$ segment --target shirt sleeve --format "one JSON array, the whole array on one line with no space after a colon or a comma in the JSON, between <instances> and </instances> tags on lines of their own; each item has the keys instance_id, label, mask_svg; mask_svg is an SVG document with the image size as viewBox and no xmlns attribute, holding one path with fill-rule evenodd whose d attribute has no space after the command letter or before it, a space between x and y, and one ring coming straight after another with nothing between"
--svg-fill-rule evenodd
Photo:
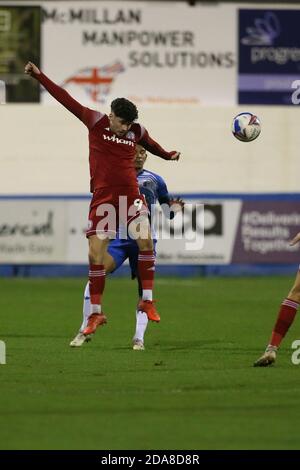
<instances>
[{"instance_id":1,"label":"shirt sleeve","mask_svg":"<svg viewBox=\"0 0 300 470\"><path fill-rule=\"evenodd\" d=\"M90 129L105 115L101 113L83 106L77 101L65 90L53 82L44 74L40 73L41 74L34 74L34 76L45 88L52 96L79 119Z\"/></svg>"},{"instance_id":2,"label":"shirt sleeve","mask_svg":"<svg viewBox=\"0 0 300 470\"><path fill-rule=\"evenodd\" d=\"M140 139L138 143L143 146L146 150L153 154L158 156L166 160L170 160L172 155L175 152L168 152L161 147L155 140L151 138L147 130L141 126L141 135Z\"/></svg>"}]
</instances>

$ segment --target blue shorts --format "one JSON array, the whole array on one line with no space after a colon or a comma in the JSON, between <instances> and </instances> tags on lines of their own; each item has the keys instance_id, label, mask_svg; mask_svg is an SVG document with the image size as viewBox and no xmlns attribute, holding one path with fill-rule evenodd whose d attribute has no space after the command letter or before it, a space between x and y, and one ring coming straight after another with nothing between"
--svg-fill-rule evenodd
<instances>
[{"instance_id":1,"label":"blue shorts","mask_svg":"<svg viewBox=\"0 0 300 470\"><path fill-rule=\"evenodd\" d=\"M107 252L113 257L116 267L113 272L117 271L120 266L124 263L126 259L129 259L130 269L131 269L132 279L137 278L138 266L138 257L139 251L138 246L135 240L127 239L120 239L116 238L110 242ZM157 240L153 240L154 248L154 255L156 255L156 251L155 249Z\"/></svg>"}]
</instances>

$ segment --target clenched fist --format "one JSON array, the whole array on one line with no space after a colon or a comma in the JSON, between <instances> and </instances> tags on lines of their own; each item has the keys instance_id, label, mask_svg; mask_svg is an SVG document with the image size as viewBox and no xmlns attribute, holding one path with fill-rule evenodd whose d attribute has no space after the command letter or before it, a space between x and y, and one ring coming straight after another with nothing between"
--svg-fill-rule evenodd
<instances>
[{"instance_id":1,"label":"clenched fist","mask_svg":"<svg viewBox=\"0 0 300 470\"><path fill-rule=\"evenodd\" d=\"M39 69L36 65L31 62L28 62L25 66L25 71L24 69L25 74L27 74L32 76L33 74L38 75L41 73Z\"/></svg>"}]
</instances>

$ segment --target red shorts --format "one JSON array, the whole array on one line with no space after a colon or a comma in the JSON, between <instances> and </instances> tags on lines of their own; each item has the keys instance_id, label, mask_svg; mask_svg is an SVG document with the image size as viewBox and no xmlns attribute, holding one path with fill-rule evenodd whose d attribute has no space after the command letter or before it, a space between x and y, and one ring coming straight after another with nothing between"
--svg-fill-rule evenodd
<instances>
[{"instance_id":1,"label":"red shorts","mask_svg":"<svg viewBox=\"0 0 300 470\"><path fill-rule=\"evenodd\" d=\"M106 233L109 237L114 238L121 222L128 227L128 224L142 214L148 214L149 212L143 195L141 195L136 187L106 187L96 190L94 193L90 205L88 227L86 232L86 236L89 237L98 233Z\"/></svg>"}]
</instances>

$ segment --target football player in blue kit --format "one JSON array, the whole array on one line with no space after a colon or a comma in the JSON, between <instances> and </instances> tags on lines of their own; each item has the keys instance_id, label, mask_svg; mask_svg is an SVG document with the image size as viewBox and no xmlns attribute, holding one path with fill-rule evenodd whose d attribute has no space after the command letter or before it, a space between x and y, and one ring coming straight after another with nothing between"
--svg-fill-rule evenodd
<instances>
[{"instance_id":1,"label":"football player in blue kit","mask_svg":"<svg viewBox=\"0 0 300 470\"><path fill-rule=\"evenodd\" d=\"M141 145L136 145L135 166L139 188L141 193L145 197L149 210L156 205L157 200L161 206L166 217L173 219L176 213L183 210L184 203L180 198L174 199L170 197L166 184L162 177L143 168L147 157L145 149ZM128 258L131 271L132 279L136 278L138 282L139 299L141 298L142 288L139 278L138 271L138 258L139 250L136 241L127 236L127 232L124 237L124 227L120 226L119 231L116 238L110 242L104 261L104 266L107 273L115 272ZM89 331L88 322L90 314L90 300L89 283L87 283L84 294L83 313L83 321L78 334L74 338L69 345L72 347L80 347L83 343L91 340L92 336ZM148 322L147 313L136 310L136 328L133 340L133 350L144 350L144 336ZM154 251L157 242L154 238Z\"/></svg>"}]
</instances>

